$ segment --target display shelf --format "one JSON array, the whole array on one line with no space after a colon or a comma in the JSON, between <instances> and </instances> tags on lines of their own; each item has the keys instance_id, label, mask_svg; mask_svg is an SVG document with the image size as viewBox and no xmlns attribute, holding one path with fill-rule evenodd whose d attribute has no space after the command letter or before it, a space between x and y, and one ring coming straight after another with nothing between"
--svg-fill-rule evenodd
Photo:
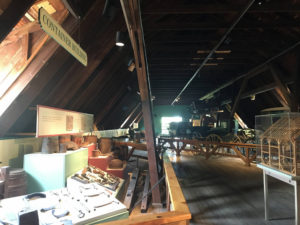
<instances>
[{"instance_id":1,"label":"display shelf","mask_svg":"<svg viewBox=\"0 0 300 225\"><path fill-rule=\"evenodd\" d=\"M92 185L88 187L86 185L85 189L79 188L75 188L71 189L65 188L44 192L46 198L34 198L31 200L25 200L24 196L15 197L2 200L0 203L2 207L0 217L0 221L6 221L10 224L18 224L18 215L22 210L27 212L37 210L40 224L59 224L63 221L69 221L73 224L79 225L82 224L97 224L101 222L105 222L127 218L129 214L124 205L101 187ZM54 216L55 212L54 210L64 211L66 213L59 218Z\"/></svg>"}]
</instances>

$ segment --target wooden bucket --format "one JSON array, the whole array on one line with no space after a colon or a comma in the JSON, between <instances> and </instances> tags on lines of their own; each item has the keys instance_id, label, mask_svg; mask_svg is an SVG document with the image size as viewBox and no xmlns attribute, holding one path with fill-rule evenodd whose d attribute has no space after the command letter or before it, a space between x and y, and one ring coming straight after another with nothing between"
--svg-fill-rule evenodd
<instances>
[{"instance_id":1,"label":"wooden bucket","mask_svg":"<svg viewBox=\"0 0 300 225\"><path fill-rule=\"evenodd\" d=\"M112 144L112 139L110 138L101 138L100 146L100 150L103 154L111 152Z\"/></svg>"},{"instance_id":2,"label":"wooden bucket","mask_svg":"<svg viewBox=\"0 0 300 225\"><path fill-rule=\"evenodd\" d=\"M98 140L96 135L88 135L90 136L85 136L84 139L84 141L90 144L90 143L94 143L97 144L97 140Z\"/></svg>"}]
</instances>

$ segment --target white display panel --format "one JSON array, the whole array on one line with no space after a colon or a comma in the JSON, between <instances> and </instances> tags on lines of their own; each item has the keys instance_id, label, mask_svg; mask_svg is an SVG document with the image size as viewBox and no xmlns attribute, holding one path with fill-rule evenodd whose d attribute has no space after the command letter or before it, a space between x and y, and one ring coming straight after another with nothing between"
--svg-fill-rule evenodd
<instances>
[{"instance_id":1,"label":"white display panel","mask_svg":"<svg viewBox=\"0 0 300 225\"><path fill-rule=\"evenodd\" d=\"M83 113L55 108L46 106L38 105L37 108L37 122L36 137L40 137L55 136L61 135L74 134L86 132L91 132L93 129L93 124L94 116L91 114Z\"/></svg>"}]
</instances>

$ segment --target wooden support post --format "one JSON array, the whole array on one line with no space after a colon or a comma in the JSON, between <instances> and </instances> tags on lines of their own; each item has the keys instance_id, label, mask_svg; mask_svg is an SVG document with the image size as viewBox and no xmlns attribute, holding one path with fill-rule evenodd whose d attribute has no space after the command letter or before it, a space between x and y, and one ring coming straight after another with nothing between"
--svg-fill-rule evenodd
<instances>
[{"instance_id":1,"label":"wooden support post","mask_svg":"<svg viewBox=\"0 0 300 225\"><path fill-rule=\"evenodd\" d=\"M122 8L126 23L132 46L134 54L139 87L142 105L142 109L144 121L145 131L145 137L147 142L148 158L149 169L151 186L154 186L158 181L158 168L157 166L158 156L156 152L155 142L154 125L153 127L152 113L151 94L150 89L149 78L147 68L147 64L144 46L144 40L142 28L141 21L140 9L138 0L128 0L130 1L121 0ZM161 207L161 198L160 194L159 185L152 190L152 205Z\"/></svg>"},{"instance_id":2,"label":"wooden support post","mask_svg":"<svg viewBox=\"0 0 300 225\"><path fill-rule=\"evenodd\" d=\"M124 204L128 210L131 207L133 195L134 195L134 192L138 178L139 173L139 169L137 167L133 172L131 177L129 185L127 191L124 201Z\"/></svg>"},{"instance_id":3,"label":"wooden support post","mask_svg":"<svg viewBox=\"0 0 300 225\"><path fill-rule=\"evenodd\" d=\"M143 194L143 199L141 205L141 211L142 213L146 213L147 211L148 201L148 197L147 195L149 187L150 181L150 177L149 172L148 172L145 179Z\"/></svg>"}]
</instances>

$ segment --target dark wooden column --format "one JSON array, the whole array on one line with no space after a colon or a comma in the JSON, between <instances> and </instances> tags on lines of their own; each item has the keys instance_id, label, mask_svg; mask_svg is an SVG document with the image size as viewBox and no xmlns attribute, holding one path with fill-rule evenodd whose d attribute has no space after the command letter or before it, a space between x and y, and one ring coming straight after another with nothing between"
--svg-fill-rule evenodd
<instances>
[{"instance_id":1,"label":"dark wooden column","mask_svg":"<svg viewBox=\"0 0 300 225\"><path fill-rule=\"evenodd\" d=\"M127 27L133 49L134 53L135 62L137 73L141 99L143 116L144 119L145 135L147 143L148 159L151 186L155 185L158 181L157 157L155 143L155 138L152 115L152 111L151 96L149 80L147 68L147 63L145 55L144 40L141 22L140 8L139 7L138 0L121 0L121 3ZM152 190L152 205L161 205L161 202L159 186L158 186Z\"/></svg>"},{"instance_id":2,"label":"dark wooden column","mask_svg":"<svg viewBox=\"0 0 300 225\"><path fill-rule=\"evenodd\" d=\"M247 84L248 80L249 79L245 78L243 80L240 88L239 91L234 100L233 105L231 109L230 116L229 126L229 130L231 133L233 126L232 128L233 124L232 119L233 119L238 107L241 97L242 94L245 89L245 88Z\"/></svg>"}]
</instances>

